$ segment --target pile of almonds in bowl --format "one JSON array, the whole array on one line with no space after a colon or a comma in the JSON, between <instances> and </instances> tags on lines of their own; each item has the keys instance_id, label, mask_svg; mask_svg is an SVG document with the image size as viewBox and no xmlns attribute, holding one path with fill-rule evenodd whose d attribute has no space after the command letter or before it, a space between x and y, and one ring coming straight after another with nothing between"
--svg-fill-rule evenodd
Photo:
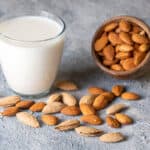
<instances>
[{"instance_id":1,"label":"pile of almonds in bowl","mask_svg":"<svg viewBox=\"0 0 150 150\"><path fill-rule=\"evenodd\" d=\"M4 110L0 114L8 117L12 116L16 116L17 120L22 123L31 127L36 128L40 127L39 119L34 116L35 111L41 113L40 121L46 125L51 126L55 126L55 130L62 131L74 130L78 134L82 136L91 137L95 137L100 136L99 139L101 142L111 143L123 141L125 137L122 133L118 132L112 132L104 133L102 129L99 129L88 125L95 125L99 126L105 122L108 126L112 128L119 128L124 125L133 124L133 119L129 116L121 111L127 108L127 105L123 103L118 103L111 105L113 101L114 101L116 97L120 97L124 100L133 101L139 100L140 96L137 93L125 91L125 87L121 85L114 85L110 92L102 88L94 86L88 88L88 94L81 97L79 102L76 97L65 91L70 91L77 90L78 86L74 82L68 81L61 81L56 84L56 87L64 91L62 92L54 93L50 95L46 102L37 102L30 100L22 100L20 96L12 96L4 97L0 99L0 106L4 108ZM72 119L67 120L60 122L60 119L53 114L60 113L67 116L72 116ZM100 116L98 112L106 108L106 114L105 121ZM80 118L73 118L76 116L80 116Z\"/></svg>"}]
</instances>

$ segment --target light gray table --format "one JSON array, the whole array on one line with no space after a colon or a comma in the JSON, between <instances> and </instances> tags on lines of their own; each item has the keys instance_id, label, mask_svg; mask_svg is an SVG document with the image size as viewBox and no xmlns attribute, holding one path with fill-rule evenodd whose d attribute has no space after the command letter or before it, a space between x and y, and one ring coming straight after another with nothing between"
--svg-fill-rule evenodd
<instances>
[{"instance_id":1,"label":"light gray table","mask_svg":"<svg viewBox=\"0 0 150 150\"><path fill-rule=\"evenodd\" d=\"M20 13L25 10L30 10L34 11L39 10L47 10L63 17L67 25L67 35L61 67L59 72L58 79L68 79L76 81L79 85L81 90L74 93L78 98L87 93L87 87L91 85L96 85L108 89L110 89L113 84L123 84L130 90L137 92L144 97L138 102L125 102L132 107L125 112L134 118L135 122L133 125L127 126L120 129L111 129L106 126L106 124L96 127L106 131L120 131L127 136L127 140L123 142L115 144L107 144L100 142L98 138L86 138L78 135L72 131L65 133L57 132L51 127L43 125L37 130L21 124L15 118L6 118L0 119L0 150L73 150L80 150L84 149L89 150L150 150L150 91L150 75L147 75L139 79L135 80L121 81L108 76L102 72L100 72L93 62L90 52L91 39L97 27L106 19L112 16L124 14L136 16L142 18L149 18L150 14L150 0L77 0L0 0L0 17L4 15L8 15L11 13ZM3 96L14 94L9 90L1 71L0 73L0 95ZM71 118L58 114L63 120ZM105 115L105 110L100 113L103 119ZM118 99L114 102L121 102L121 99ZM37 100L47 100L45 98ZM39 113L34 115L39 117ZM52 89L53 92L57 90Z\"/></svg>"}]
</instances>

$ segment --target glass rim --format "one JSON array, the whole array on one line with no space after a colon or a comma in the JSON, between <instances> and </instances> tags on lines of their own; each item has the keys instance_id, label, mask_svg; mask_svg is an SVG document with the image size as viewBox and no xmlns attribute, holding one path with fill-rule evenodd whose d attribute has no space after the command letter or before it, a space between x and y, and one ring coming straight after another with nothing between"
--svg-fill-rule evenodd
<instances>
[{"instance_id":1,"label":"glass rim","mask_svg":"<svg viewBox=\"0 0 150 150\"><path fill-rule=\"evenodd\" d=\"M29 40L22 40L16 39L4 34L5 33L0 33L0 37L1 36L6 39L11 40L15 42L28 43L37 43L44 42L57 39L59 37L64 33L66 29L66 25L63 19L59 16L52 13L46 12L48 15L46 16L42 15L44 16L40 15L36 14L38 15L31 15L33 14L29 15L23 15L17 16L19 17L32 16L41 17L45 17L49 19L50 17L54 17L59 20L62 24L62 28L59 33L54 36L54 37L42 39L43 40L31 40L33 41ZM13 17L16 18L17 18L17 17ZM55 21L54 18L53 20Z\"/></svg>"}]
</instances>

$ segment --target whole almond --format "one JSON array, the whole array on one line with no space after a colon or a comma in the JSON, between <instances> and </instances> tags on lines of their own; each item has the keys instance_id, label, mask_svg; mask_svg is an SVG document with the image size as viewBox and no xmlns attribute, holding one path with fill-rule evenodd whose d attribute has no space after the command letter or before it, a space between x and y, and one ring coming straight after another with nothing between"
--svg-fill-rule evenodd
<instances>
[{"instance_id":1,"label":"whole almond","mask_svg":"<svg viewBox=\"0 0 150 150\"><path fill-rule=\"evenodd\" d=\"M145 52L149 50L150 49L150 45L148 44L141 44L139 47L139 51L141 52Z\"/></svg>"},{"instance_id":2,"label":"whole almond","mask_svg":"<svg viewBox=\"0 0 150 150\"><path fill-rule=\"evenodd\" d=\"M62 80L64 81L60 81L56 82L55 86L60 89L62 90L69 91L77 90L78 88L76 84L74 82L70 81Z\"/></svg>"},{"instance_id":3,"label":"whole almond","mask_svg":"<svg viewBox=\"0 0 150 150\"><path fill-rule=\"evenodd\" d=\"M105 47L108 42L108 38L106 33L104 33L101 37L101 38L96 40L94 47L95 47L95 51L99 52L100 51Z\"/></svg>"},{"instance_id":4,"label":"whole almond","mask_svg":"<svg viewBox=\"0 0 150 150\"><path fill-rule=\"evenodd\" d=\"M125 71L126 70L130 70L135 68L136 66L134 63L134 59L132 58L127 58L129 59L125 59L122 64L122 65Z\"/></svg>"},{"instance_id":5,"label":"whole almond","mask_svg":"<svg viewBox=\"0 0 150 150\"><path fill-rule=\"evenodd\" d=\"M4 97L0 98L0 106L7 107L5 106L10 106L14 105L20 101L21 101L21 100L20 96L6 96L8 97Z\"/></svg>"},{"instance_id":6,"label":"whole almond","mask_svg":"<svg viewBox=\"0 0 150 150\"><path fill-rule=\"evenodd\" d=\"M133 26L133 28L132 32L135 33L140 33L141 32L141 28L138 26Z\"/></svg>"},{"instance_id":7,"label":"whole almond","mask_svg":"<svg viewBox=\"0 0 150 150\"><path fill-rule=\"evenodd\" d=\"M118 44L122 44L122 42L118 34L114 32L110 32L108 35L108 39L113 46L117 45Z\"/></svg>"},{"instance_id":8,"label":"whole almond","mask_svg":"<svg viewBox=\"0 0 150 150\"><path fill-rule=\"evenodd\" d=\"M92 115L96 114L96 112L93 106L88 104L80 104L80 109L83 115Z\"/></svg>"},{"instance_id":9,"label":"whole almond","mask_svg":"<svg viewBox=\"0 0 150 150\"><path fill-rule=\"evenodd\" d=\"M123 71L124 70L120 64L113 64L112 66L111 64L111 69L115 71Z\"/></svg>"},{"instance_id":10,"label":"whole almond","mask_svg":"<svg viewBox=\"0 0 150 150\"><path fill-rule=\"evenodd\" d=\"M45 106L47 104L44 102L38 102L34 104L29 108L30 111L35 112L41 112Z\"/></svg>"},{"instance_id":11,"label":"whole almond","mask_svg":"<svg viewBox=\"0 0 150 150\"><path fill-rule=\"evenodd\" d=\"M115 118L122 124L127 125L128 124L132 124L133 122L132 118L131 118L127 115L121 113L117 113L116 115L115 113Z\"/></svg>"},{"instance_id":12,"label":"whole almond","mask_svg":"<svg viewBox=\"0 0 150 150\"><path fill-rule=\"evenodd\" d=\"M34 101L30 100L23 100L25 101L21 101L16 104L16 108L17 107L21 109L27 109L33 105L34 103Z\"/></svg>"},{"instance_id":13,"label":"whole almond","mask_svg":"<svg viewBox=\"0 0 150 150\"><path fill-rule=\"evenodd\" d=\"M137 33L133 34L132 35L132 39L135 43L142 44L148 44L149 42L148 38L144 35L136 34Z\"/></svg>"},{"instance_id":14,"label":"whole almond","mask_svg":"<svg viewBox=\"0 0 150 150\"><path fill-rule=\"evenodd\" d=\"M81 135L84 136L91 137L98 136L102 133L104 132L100 130L92 127L86 126L81 126L76 128L75 129L76 133Z\"/></svg>"},{"instance_id":15,"label":"whole almond","mask_svg":"<svg viewBox=\"0 0 150 150\"><path fill-rule=\"evenodd\" d=\"M15 116L18 111L19 113L19 109L17 107L13 106L14 107L9 107L4 110L1 114L4 116Z\"/></svg>"},{"instance_id":16,"label":"whole almond","mask_svg":"<svg viewBox=\"0 0 150 150\"><path fill-rule=\"evenodd\" d=\"M115 113L119 112L127 107L125 104L119 103L120 104L115 104L111 106L106 110L106 114L111 115L115 114Z\"/></svg>"},{"instance_id":17,"label":"whole almond","mask_svg":"<svg viewBox=\"0 0 150 150\"><path fill-rule=\"evenodd\" d=\"M133 43L131 37L129 33L125 32L120 32L119 35L120 39L127 44L131 45Z\"/></svg>"},{"instance_id":18,"label":"whole almond","mask_svg":"<svg viewBox=\"0 0 150 150\"><path fill-rule=\"evenodd\" d=\"M17 119L24 124L32 127L36 128L40 127L40 125L38 121L34 116L29 113L25 112L20 112L16 114Z\"/></svg>"},{"instance_id":19,"label":"whole almond","mask_svg":"<svg viewBox=\"0 0 150 150\"><path fill-rule=\"evenodd\" d=\"M114 22L110 23L109 24L105 26L104 30L105 32L109 32L115 29L118 25L118 23Z\"/></svg>"},{"instance_id":20,"label":"whole almond","mask_svg":"<svg viewBox=\"0 0 150 150\"><path fill-rule=\"evenodd\" d=\"M104 48L103 52L105 59L109 60L113 60L115 55L115 51L112 45L108 45Z\"/></svg>"},{"instance_id":21,"label":"whole almond","mask_svg":"<svg viewBox=\"0 0 150 150\"><path fill-rule=\"evenodd\" d=\"M99 125L103 123L102 119L96 115L85 115L83 116L79 119L83 122L88 123L94 125Z\"/></svg>"},{"instance_id":22,"label":"whole almond","mask_svg":"<svg viewBox=\"0 0 150 150\"><path fill-rule=\"evenodd\" d=\"M134 56L134 63L135 65L139 65L144 59L146 55L146 53L142 52L136 52Z\"/></svg>"},{"instance_id":23,"label":"whole almond","mask_svg":"<svg viewBox=\"0 0 150 150\"><path fill-rule=\"evenodd\" d=\"M128 32L131 30L131 25L128 21L124 20L121 20L119 23L119 27L121 31Z\"/></svg>"},{"instance_id":24,"label":"whole almond","mask_svg":"<svg viewBox=\"0 0 150 150\"><path fill-rule=\"evenodd\" d=\"M106 97L109 102L112 102L110 101L114 100L115 97L113 93L111 92L105 92L100 95L102 95Z\"/></svg>"},{"instance_id":25,"label":"whole almond","mask_svg":"<svg viewBox=\"0 0 150 150\"><path fill-rule=\"evenodd\" d=\"M133 92L124 92L121 96L122 99L127 100L136 100L140 99L140 96L137 94Z\"/></svg>"},{"instance_id":26,"label":"whole almond","mask_svg":"<svg viewBox=\"0 0 150 150\"><path fill-rule=\"evenodd\" d=\"M112 133L108 133L104 134L101 136L100 137L100 141L108 143L112 143L119 142L125 139L125 137L119 132L116 132Z\"/></svg>"},{"instance_id":27,"label":"whole almond","mask_svg":"<svg viewBox=\"0 0 150 150\"><path fill-rule=\"evenodd\" d=\"M113 60L109 60L105 59L104 58L103 63L105 66L110 66L117 63L118 61L118 59Z\"/></svg>"},{"instance_id":28,"label":"whole almond","mask_svg":"<svg viewBox=\"0 0 150 150\"><path fill-rule=\"evenodd\" d=\"M68 93L63 92L62 95L62 99L63 103L69 106L75 106L77 103L77 99L72 95Z\"/></svg>"},{"instance_id":29,"label":"whole almond","mask_svg":"<svg viewBox=\"0 0 150 150\"><path fill-rule=\"evenodd\" d=\"M61 112L62 114L72 116L76 116L81 114L80 108L76 106L67 106L65 107L61 110Z\"/></svg>"},{"instance_id":30,"label":"whole almond","mask_svg":"<svg viewBox=\"0 0 150 150\"><path fill-rule=\"evenodd\" d=\"M105 96L101 95L100 95L96 97L94 101L93 106L96 110L100 110L104 108L108 105L109 101Z\"/></svg>"},{"instance_id":31,"label":"whole almond","mask_svg":"<svg viewBox=\"0 0 150 150\"><path fill-rule=\"evenodd\" d=\"M60 102L52 102L54 103L50 103L45 106L42 111L42 113L46 114L53 113L57 113L61 111L65 106L66 105Z\"/></svg>"},{"instance_id":32,"label":"whole almond","mask_svg":"<svg viewBox=\"0 0 150 150\"><path fill-rule=\"evenodd\" d=\"M108 116L107 115L106 120L107 125L113 128L120 128L121 124L115 119L112 117Z\"/></svg>"},{"instance_id":33,"label":"whole almond","mask_svg":"<svg viewBox=\"0 0 150 150\"><path fill-rule=\"evenodd\" d=\"M120 96L124 90L124 86L120 85L114 85L112 88L112 93L116 96Z\"/></svg>"},{"instance_id":34,"label":"whole almond","mask_svg":"<svg viewBox=\"0 0 150 150\"><path fill-rule=\"evenodd\" d=\"M105 90L99 87L96 87L92 86L94 87L89 87L88 90L89 94L96 95L103 94L101 93L105 92Z\"/></svg>"},{"instance_id":35,"label":"whole almond","mask_svg":"<svg viewBox=\"0 0 150 150\"><path fill-rule=\"evenodd\" d=\"M121 44L119 47L119 51L124 52L128 52L133 51L134 47L133 49L133 46L126 44Z\"/></svg>"},{"instance_id":36,"label":"whole almond","mask_svg":"<svg viewBox=\"0 0 150 150\"><path fill-rule=\"evenodd\" d=\"M42 115L41 118L42 122L46 124L47 125L51 125L49 126L53 125L56 125L58 122L58 118L56 116L48 115Z\"/></svg>"},{"instance_id":37,"label":"whole almond","mask_svg":"<svg viewBox=\"0 0 150 150\"><path fill-rule=\"evenodd\" d=\"M131 53L129 52L118 52L115 57L118 59L126 59L130 57L131 55Z\"/></svg>"},{"instance_id":38,"label":"whole almond","mask_svg":"<svg viewBox=\"0 0 150 150\"><path fill-rule=\"evenodd\" d=\"M62 95L59 93L53 93L55 94L51 94L50 97L49 97L47 102L48 104L56 101L60 101L62 99Z\"/></svg>"},{"instance_id":39,"label":"whole almond","mask_svg":"<svg viewBox=\"0 0 150 150\"><path fill-rule=\"evenodd\" d=\"M94 100L95 96L91 95L86 95L82 97L81 98L79 102L79 104L88 104L92 105Z\"/></svg>"},{"instance_id":40,"label":"whole almond","mask_svg":"<svg viewBox=\"0 0 150 150\"><path fill-rule=\"evenodd\" d=\"M56 129L60 131L64 131L71 130L78 127L80 124L81 123L77 120L69 120L65 121L57 125L55 128Z\"/></svg>"}]
</instances>

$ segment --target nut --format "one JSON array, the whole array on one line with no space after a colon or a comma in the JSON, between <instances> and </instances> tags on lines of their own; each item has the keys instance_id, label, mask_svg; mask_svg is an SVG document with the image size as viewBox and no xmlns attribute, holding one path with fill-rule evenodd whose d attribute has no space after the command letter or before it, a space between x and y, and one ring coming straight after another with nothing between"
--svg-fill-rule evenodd
<instances>
[{"instance_id":1,"label":"nut","mask_svg":"<svg viewBox=\"0 0 150 150\"><path fill-rule=\"evenodd\" d=\"M76 106L67 106L65 107L61 110L61 112L62 114L72 116L80 115L81 113L80 108Z\"/></svg>"},{"instance_id":2,"label":"nut","mask_svg":"<svg viewBox=\"0 0 150 150\"><path fill-rule=\"evenodd\" d=\"M56 125L58 122L58 118L56 116L48 115L42 115L41 118L42 122L46 124L47 125L51 125L49 126L53 125Z\"/></svg>"},{"instance_id":3,"label":"nut","mask_svg":"<svg viewBox=\"0 0 150 150\"><path fill-rule=\"evenodd\" d=\"M112 87L112 93L116 96L120 96L124 90L124 87L120 85L116 85Z\"/></svg>"},{"instance_id":4,"label":"nut","mask_svg":"<svg viewBox=\"0 0 150 150\"><path fill-rule=\"evenodd\" d=\"M107 125L113 128L120 128L121 124L115 119L109 116L108 117L107 115L106 120Z\"/></svg>"},{"instance_id":5,"label":"nut","mask_svg":"<svg viewBox=\"0 0 150 150\"><path fill-rule=\"evenodd\" d=\"M122 99L127 100L136 100L140 99L140 96L137 94L133 92L124 92L121 96Z\"/></svg>"},{"instance_id":6,"label":"nut","mask_svg":"<svg viewBox=\"0 0 150 150\"><path fill-rule=\"evenodd\" d=\"M30 111L35 112L41 112L45 106L47 104L44 102L38 102L34 104L29 108Z\"/></svg>"},{"instance_id":7,"label":"nut","mask_svg":"<svg viewBox=\"0 0 150 150\"><path fill-rule=\"evenodd\" d=\"M83 115L95 115L96 113L96 112L93 106L88 104L80 104L80 109Z\"/></svg>"}]
</instances>

